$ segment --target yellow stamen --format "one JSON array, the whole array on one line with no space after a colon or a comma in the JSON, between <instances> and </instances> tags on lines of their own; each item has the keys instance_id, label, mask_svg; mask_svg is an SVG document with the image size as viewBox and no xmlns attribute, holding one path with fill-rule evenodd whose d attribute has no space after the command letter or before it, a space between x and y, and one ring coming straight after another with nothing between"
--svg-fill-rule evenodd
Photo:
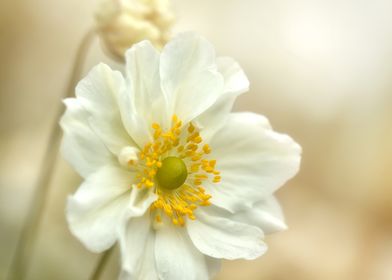
<instances>
[{"instance_id":1,"label":"yellow stamen","mask_svg":"<svg viewBox=\"0 0 392 280\"><path fill-rule=\"evenodd\" d=\"M173 224L181 227L185 225L187 219L193 220L197 219L197 208L207 206L211 204L209 200L211 197L202 186L203 182L207 180L218 184L221 180L220 172L216 170L216 161L207 157L212 151L208 144L204 143L199 131L191 122L184 129L182 121L174 114L172 118L171 128L164 131L159 123L153 123L151 126L153 130L153 141L146 144L138 155L138 161L130 162L138 172L136 177L139 181L135 184L139 188L152 188L159 198L150 206L150 210L155 223L162 223L161 213L165 215L170 219ZM168 157L175 158L175 162L184 162L186 173L180 172L182 175L186 174L189 178L185 177L185 181L181 181L176 177L170 178L169 174L172 168L168 165L165 166L164 162ZM164 167L169 171L164 171ZM167 185L165 188L161 184ZM159 180L158 175L161 176Z\"/></svg>"},{"instance_id":2,"label":"yellow stamen","mask_svg":"<svg viewBox=\"0 0 392 280\"><path fill-rule=\"evenodd\" d=\"M160 215L156 215L156 217L155 217L157 222L159 223L162 222L161 216Z\"/></svg>"},{"instance_id":3,"label":"yellow stamen","mask_svg":"<svg viewBox=\"0 0 392 280\"><path fill-rule=\"evenodd\" d=\"M188 127L188 131L189 133L193 133L195 129L195 128L191 122Z\"/></svg>"},{"instance_id":4,"label":"yellow stamen","mask_svg":"<svg viewBox=\"0 0 392 280\"><path fill-rule=\"evenodd\" d=\"M203 150L205 154L209 154L211 151L211 149L208 144L206 144L203 146Z\"/></svg>"}]
</instances>

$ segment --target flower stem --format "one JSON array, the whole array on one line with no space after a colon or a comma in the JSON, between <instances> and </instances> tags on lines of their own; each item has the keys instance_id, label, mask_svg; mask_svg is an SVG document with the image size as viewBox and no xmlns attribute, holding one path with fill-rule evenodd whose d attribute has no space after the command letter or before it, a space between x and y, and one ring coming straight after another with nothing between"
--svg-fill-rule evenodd
<instances>
[{"instance_id":1,"label":"flower stem","mask_svg":"<svg viewBox=\"0 0 392 280\"><path fill-rule=\"evenodd\" d=\"M93 273L89 279L90 280L99 280L109 259L111 255L114 250L115 246L114 246L102 254L97 265L94 270Z\"/></svg>"},{"instance_id":2,"label":"flower stem","mask_svg":"<svg viewBox=\"0 0 392 280\"><path fill-rule=\"evenodd\" d=\"M63 104L58 109L51 130L47 146L37 181L34 190L34 195L21 232L8 274L8 279L23 280L29 267L29 263L42 216L46 205L46 197L48 196L49 188L53 173L61 139L61 130L58 123L64 111ZM63 98L70 97L74 95L74 88L82 72L84 62L95 35L95 30L90 30L84 37L81 42L77 51L75 59L68 83L64 93Z\"/></svg>"}]
</instances>

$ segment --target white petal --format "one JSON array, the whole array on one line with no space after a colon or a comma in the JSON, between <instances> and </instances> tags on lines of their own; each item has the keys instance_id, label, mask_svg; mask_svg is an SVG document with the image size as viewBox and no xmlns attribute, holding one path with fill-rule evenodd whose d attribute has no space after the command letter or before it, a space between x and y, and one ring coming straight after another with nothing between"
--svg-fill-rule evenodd
<instances>
[{"instance_id":1,"label":"white petal","mask_svg":"<svg viewBox=\"0 0 392 280\"><path fill-rule=\"evenodd\" d=\"M139 160L138 158L138 154L140 151L140 150L134 147L126 146L127 147L123 147L118 155L118 161L121 166L127 169L128 167L129 169L131 165L136 164L137 164Z\"/></svg>"},{"instance_id":2,"label":"white petal","mask_svg":"<svg viewBox=\"0 0 392 280\"><path fill-rule=\"evenodd\" d=\"M89 176L78 189L75 194L68 198L66 213L71 232L90 250L96 252L100 252L109 248L113 245L116 239L116 229L120 224L127 209L129 202L130 187L134 174L115 167L107 166L100 169L95 173Z\"/></svg>"},{"instance_id":3,"label":"white petal","mask_svg":"<svg viewBox=\"0 0 392 280\"><path fill-rule=\"evenodd\" d=\"M266 118L260 115L249 113L232 113L225 126L219 131L214 136L211 143L212 150L211 157L217 159L217 169L221 171L221 175L222 179L220 184L204 184L210 195L212 195L211 202L230 211L235 212L245 208L249 208L254 203L268 197L288 180L296 174L299 168L301 149L299 145L292 140L289 136L277 133L272 130Z\"/></svg>"},{"instance_id":4,"label":"white petal","mask_svg":"<svg viewBox=\"0 0 392 280\"><path fill-rule=\"evenodd\" d=\"M218 67L218 71L223 75L224 79L224 83L223 94L230 94L239 95L249 90L249 81L241 67L235 60L229 57L218 57L216 62Z\"/></svg>"},{"instance_id":5,"label":"white petal","mask_svg":"<svg viewBox=\"0 0 392 280\"><path fill-rule=\"evenodd\" d=\"M234 220L256 226L263 230L264 234L269 234L287 229L287 227L284 221L284 217L282 211L278 202L275 197L271 196L270 198L258 202L253 205L250 209L239 212L233 215Z\"/></svg>"},{"instance_id":6,"label":"white petal","mask_svg":"<svg viewBox=\"0 0 392 280\"><path fill-rule=\"evenodd\" d=\"M108 164L114 163L116 160L100 139L91 128L88 122L89 115L80 104L78 100L70 97L70 99L63 100L67 108L65 113L61 119L60 124L64 132L64 135L61 149L63 157L70 163L81 176L85 177L99 169L101 167Z\"/></svg>"},{"instance_id":7,"label":"white petal","mask_svg":"<svg viewBox=\"0 0 392 280\"><path fill-rule=\"evenodd\" d=\"M147 212L144 216L130 219L120 231L120 240L119 238L122 260L122 269L120 277L121 280L157 280L158 278L155 263L155 233L151 228L149 216Z\"/></svg>"},{"instance_id":8,"label":"white petal","mask_svg":"<svg viewBox=\"0 0 392 280\"><path fill-rule=\"evenodd\" d=\"M121 109L121 113L128 132L141 147L151 139L151 124L155 122L162 123L167 115L166 110L166 103L160 87L159 64L160 55L154 48L149 41L144 41L135 45L126 52L127 89L121 92L119 98L119 104Z\"/></svg>"},{"instance_id":9,"label":"white petal","mask_svg":"<svg viewBox=\"0 0 392 280\"><path fill-rule=\"evenodd\" d=\"M138 114L144 115L144 117L149 123L156 122L161 122L162 117L166 115L165 101L161 89L159 72L160 56L159 52L155 49L149 41L143 41L133 46L126 54L127 79L128 85L132 90L132 100L133 110L137 111Z\"/></svg>"},{"instance_id":10,"label":"white petal","mask_svg":"<svg viewBox=\"0 0 392 280\"><path fill-rule=\"evenodd\" d=\"M154 189L152 188L148 189L144 188L138 188L135 184L133 185L132 186L132 190L130 200L130 205L128 213L128 218L133 217L138 217L143 215L154 201L157 199L157 195L154 193Z\"/></svg>"},{"instance_id":11,"label":"white petal","mask_svg":"<svg viewBox=\"0 0 392 280\"><path fill-rule=\"evenodd\" d=\"M121 73L117 71L112 71L106 64L100 64L93 68L87 76L76 86L76 94L77 98L90 115L89 121L94 131L102 140L109 149L117 156L124 146L135 146L134 142L127 133L122 122L117 101L119 93L125 90L125 84Z\"/></svg>"},{"instance_id":12,"label":"white petal","mask_svg":"<svg viewBox=\"0 0 392 280\"><path fill-rule=\"evenodd\" d=\"M203 38L193 33L185 33L178 36L167 44L163 50L161 56L160 72L162 88L164 94L168 102L168 114L171 115L175 113L185 123L198 116L216 102L223 90L223 77L217 70L215 59L215 52L213 46Z\"/></svg>"},{"instance_id":13,"label":"white petal","mask_svg":"<svg viewBox=\"0 0 392 280\"><path fill-rule=\"evenodd\" d=\"M164 280L180 280L184 279L191 280L195 280L208 279L208 271L204 256L195 248L184 230L168 223L156 232L155 253L156 263L159 276L159 279Z\"/></svg>"},{"instance_id":14,"label":"white petal","mask_svg":"<svg viewBox=\"0 0 392 280\"><path fill-rule=\"evenodd\" d=\"M236 259L254 259L264 254L267 248L262 239L263 237L263 233L259 228L231 220L225 217L216 215L213 211L213 205L205 208L199 208L196 214L198 219L187 222L187 229L190 237L194 245L204 254L218 259L222 258L231 260Z\"/></svg>"},{"instance_id":15,"label":"white petal","mask_svg":"<svg viewBox=\"0 0 392 280\"><path fill-rule=\"evenodd\" d=\"M224 76L224 88L218 100L214 104L198 117L196 118L195 122L198 127L202 129L202 135L204 140L208 142L212 135L224 125L232 109L235 99L241 94L249 90L249 82L244 72L238 63L232 59L227 57L219 57L217 60L218 71Z\"/></svg>"}]
</instances>

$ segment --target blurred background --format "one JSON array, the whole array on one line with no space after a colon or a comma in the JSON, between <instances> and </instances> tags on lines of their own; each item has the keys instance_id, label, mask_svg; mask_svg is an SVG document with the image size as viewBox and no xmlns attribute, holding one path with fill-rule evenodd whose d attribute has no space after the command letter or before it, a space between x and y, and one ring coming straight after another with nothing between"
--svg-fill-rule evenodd
<instances>
[{"instance_id":1,"label":"blurred background","mask_svg":"<svg viewBox=\"0 0 392 280\"><path fill-rule=\"evenodd\" d=\"M239 98L235 111L250 110L266 115L277 131L288 133L303 146L303 161L300 173L277 193L286 214L289 230L266 238L270 248L265 256L253 261L237 261L225 262L216 280L392 280L392 272L392 1L386 0L245 0L184 1L174 0L173 5L177 18L173 32L195 30L213 42L219 55L232 56L241 63L251 82L251 91ZM95 1L61 0L0 0L0 280L5 278L33 193L44 151L48 143L49 132L66 85L78 44L84 35L94 24L92 15L95 8ZM45 211L27 279L46 280L88 279L100 256L88 252L69 232L64 217L65 196L76 189L80 180L73 170L59 156L56 166ZM85 62L84 74L94 65L101 61L120 67L103 53L97 38ZM118 263L116 254L111 260L103 279L116 279Z\"/></svg>"}]
</instances>

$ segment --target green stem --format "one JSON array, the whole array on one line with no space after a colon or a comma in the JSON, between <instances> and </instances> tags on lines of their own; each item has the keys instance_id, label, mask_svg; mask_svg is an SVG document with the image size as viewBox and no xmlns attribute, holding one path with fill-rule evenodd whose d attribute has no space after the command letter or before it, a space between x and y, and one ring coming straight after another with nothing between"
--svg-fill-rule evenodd
<instances>
[{"instance_id":1,"label":"green stem","mask_svg":"<svg viewBox=\"0 0 392 280\"><path fill-rule=\"evenodd\" d=\"M34 243L36 239L43 212L45 208L50 185L61 140L61 129L58 123L64 112L62 104L58 109L52 126L51 131L38 178L34 190L34 196L31 202L27 216L21 232L10 268L7 279L20 280L24 280L28 270L33 250ZM95 31L91 29L84 37L81 42L77 51L73 66L63 98L72 97L74 94L74 89L77 82L82 73L83 65L90 47L94 39Z\"/></svg>"}]
</instances>

